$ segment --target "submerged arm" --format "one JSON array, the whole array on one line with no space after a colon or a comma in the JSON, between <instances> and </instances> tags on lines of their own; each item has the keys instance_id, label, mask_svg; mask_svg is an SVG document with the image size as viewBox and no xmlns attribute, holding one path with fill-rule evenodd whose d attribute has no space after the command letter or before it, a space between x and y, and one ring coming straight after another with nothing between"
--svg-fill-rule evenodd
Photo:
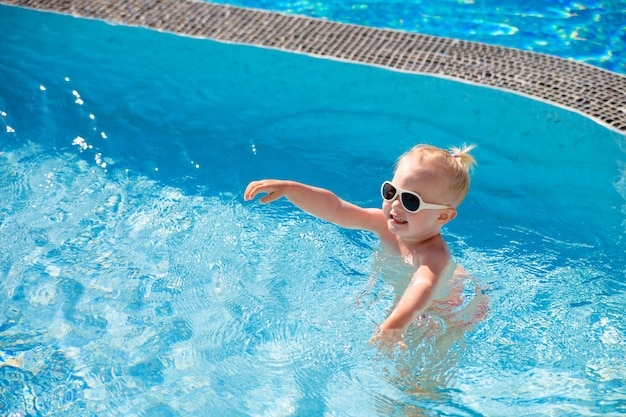
<instances>
[{"instance_id":1,"label":"submerged arm","mask_svg":"<svg viewBox=\"0 0 626 417\"><path fill-rule=\"evenodd\" d=\"M372 342L380 341L382 345L389 347L398 344L403 347L405 346L403 340L406 329L417 315L428 307L440 278L444 272L449 258L446 251L435 250L430 252L430 256L427 256L429 262L423 262L414 274L412 280L405 290L402 296L389 316L379 325L377 334L372 338Z\"/></svg>"},{"instance_id":2,"label":"submerged arm","mask_svg":"<svg viewBox=\"0 0 626 417\"><path fill-rule=\"evenodd\" d=\"M393 329L404 331L419 312L425 309L430 301L434 286L433 279L416 274L413 279L403 294L398 303L390 314L378 328L382 331Z\"/></svg>"}]
</instances>

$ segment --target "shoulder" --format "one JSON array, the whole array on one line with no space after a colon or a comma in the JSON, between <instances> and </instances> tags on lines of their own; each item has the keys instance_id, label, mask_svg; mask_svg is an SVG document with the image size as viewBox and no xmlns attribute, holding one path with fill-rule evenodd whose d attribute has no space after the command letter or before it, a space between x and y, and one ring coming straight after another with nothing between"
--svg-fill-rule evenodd
<instances>
[{"instance_id":1,"label":"shoulder","mask_svg":"<svg viewBox=\"0 0 626 417\"><path fill-rule=\"evenodd\" d=\"M430 288L434 291L441 292L441 283L449 281L454 269L454 264L450 262L450 257L448 252L439 248L429 248L420 255L420 261L414 274L412 280L412 285L420 285L426 288ZM442 296L438 293L437 298Z\"/></svg>"},{"instance_id":2,"label":"shoulder","mask_svg":"<svg viewBox=\"0 0 626 417\"><path fill-rule=\"evenodd\" d=\"M440 275L443 271L449 267L450 259L450 253L447 245L441 236L437 236L436 238L432 239L417 250L415 256L417 263L418 269L426 268L432 271L436 275Z\"/></svg>"},{"instance_id":3,"label":"shoulder","mask_svg":"<svg viewBox=\"0 0 626 417\"><path fill-rule=\"evenodd\" d=\"M362 228L366 229L376 234L379 238L383 239L385 233L389 233L386 223L386 220L382 209L376 208L361 208L359 213L353 213L357 216L361 218Z\"/></svg>"}]
</instances>

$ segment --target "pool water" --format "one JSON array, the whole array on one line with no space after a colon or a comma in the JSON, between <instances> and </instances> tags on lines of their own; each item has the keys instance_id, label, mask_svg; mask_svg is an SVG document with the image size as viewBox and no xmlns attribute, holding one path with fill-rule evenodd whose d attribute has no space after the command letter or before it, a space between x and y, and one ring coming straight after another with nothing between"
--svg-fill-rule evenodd
<instances>
[{"instance_id":1,"label":"pool water","mask_svg":"<svg viewBox=\"0 0 626 417\"><path fill-rule=\"evenodd\" d=\"M626 75L626 0L509 0L505 2L497 0L441 0L437 1L415 0L392 1L388 0L332 1L289 0L209 0L213 3L229 4L321 18L342 22L453 38L498 45L553 55L586 63Z\"/></svg>"},{"instance_id":2,"label":"pool water","mask_svg":"<svg viewBox=\"0 0 626 417\"><path fill-rule=\"evenodd\" d=\"M625 277L626 137L574 113L512 94L446 80L244 46L231 45L9 7L0 7L4 57L0 62L0 212L0 404L3 415L130 416L264 415L271 416L478 415L621 415L626 412ZM488 317L466 333L412 329L410 349L387 354L368 344L370 335L395 303L393 289L377 268L378 241L367 233L343 230L302 213L283 200L267 206L243 201L242 193L249 180L268 177L290 178L329 188L342 197L363 206L380 206L379 184L390 177L396 156L419 141L445 146L476 142L478 164L469 195L445 233L456 260L469 271L491 300ZM475 289L468 285L463 292L470 300Z\"/></svg>"}]
</instances>

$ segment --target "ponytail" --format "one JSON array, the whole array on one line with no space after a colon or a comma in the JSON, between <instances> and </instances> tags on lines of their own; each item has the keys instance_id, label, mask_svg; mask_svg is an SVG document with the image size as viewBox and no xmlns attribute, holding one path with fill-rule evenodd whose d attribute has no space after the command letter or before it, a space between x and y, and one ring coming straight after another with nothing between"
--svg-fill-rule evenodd
<instances>
[{"instance_id":1,"label":"ponytail","mask_svg":"<svg viewBox=\"0 0 626 417\"><path fill-rule=\"evenodd\" d=\"M463 144L461 148L453 147L450 148L450 153L468 172L472 171L475 165L477 165L476 161L473 156L468 153L476 147L474 144L468 145Z\"/></svg>"}]
</instances>

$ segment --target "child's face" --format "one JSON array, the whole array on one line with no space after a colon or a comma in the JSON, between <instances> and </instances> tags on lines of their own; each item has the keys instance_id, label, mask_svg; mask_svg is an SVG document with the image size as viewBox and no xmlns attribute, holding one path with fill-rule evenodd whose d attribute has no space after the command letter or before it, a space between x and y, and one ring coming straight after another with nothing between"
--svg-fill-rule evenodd
<instances>
[{"instance_id":1,"label":"child's face","mask_svg":"<svg viewBox=\"0 0 626 417\"><path fill-rule=\"evenodd\" d=\"M429 209L413 212L406 210L402 204L399 196L390 202L383 201L383 209L389 230L403 239L407 241L424 239L438 233L442 225L453 218L456 213L455 209ZM447 188L445 179L433 169L418 162L405 160L400 162L392 180L393 185L399 188L416 193L427 203L447 205L451 204L450 196L446 195Z\"/></svg>"}]
</instances>

